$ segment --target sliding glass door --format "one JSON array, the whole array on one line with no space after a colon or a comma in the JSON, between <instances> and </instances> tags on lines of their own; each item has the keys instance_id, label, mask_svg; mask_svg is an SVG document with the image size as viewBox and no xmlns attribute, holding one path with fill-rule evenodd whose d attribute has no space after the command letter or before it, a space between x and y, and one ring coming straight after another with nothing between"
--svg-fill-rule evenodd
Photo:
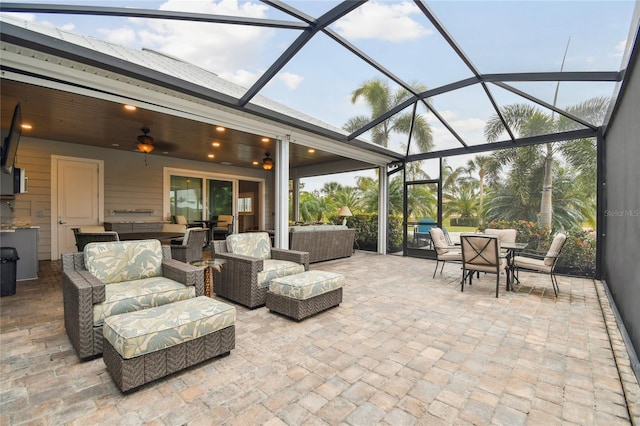
<instances>
[{"instance_id":1,"label":"sliding glass door","mask_svg":"<svg viewBox=\"0 0 640 426\"><path fill-rule=\"evenodd\" d=\"M211 179L207 179L208 194L207 201L208 211L209 215L208 220L211 216L228 215L234 215L233 206L234 192L233 185L233 181Z\"/></svg>"},{"instance_id":2,"label":"sliding glass door","mask_svg":"<svg viewBox=\"0 0 640 426\"><path fill-rule=\"evenodd\" d=\"M263 179L259 178L240 179L235 177L178 169L165 168L164 172L165 178L165 186L168 196L164 200L164 214L170 218L177 215L183 215L189 223L214 220L220 216L225 216L225 223L233 225L233 232L244 232L248 230L258 229L264 224ZM211 221L212 226L216 225Z\"/></svg>"},{"instance_id":3,"label":"sliding glass door","mask_svg":"<svg viewBox=\"0 0 640 426\"><path fill-rule=\"evenodd\" d=\"M169 194L170 210L171 216L182 215L186 218L189 223L202 219L203 213L203 179L195 177L171 175L170 180L170 190Z\"/></svg>"}]
</instances>

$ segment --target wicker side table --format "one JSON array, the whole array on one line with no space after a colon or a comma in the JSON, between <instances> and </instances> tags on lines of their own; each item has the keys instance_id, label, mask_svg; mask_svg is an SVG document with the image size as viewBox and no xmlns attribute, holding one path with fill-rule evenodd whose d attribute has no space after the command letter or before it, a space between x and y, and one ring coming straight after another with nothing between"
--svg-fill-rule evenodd
<instances>
[{"instance_id":1,"label":"wicker side table","mask_svg":"<svg viewBox=\"0 0 640 426\"><path fill-rule=\"evenodd\" d=\"M226 261L223 259L215 259L210 258L206 259L197 260L190 263L195 266L204 268L204 287L205 285L204 295L208 297L212 297L214 288L213 283L214 277L213 268L220 273L222 266Z\"/></svg>"}]
</instances>

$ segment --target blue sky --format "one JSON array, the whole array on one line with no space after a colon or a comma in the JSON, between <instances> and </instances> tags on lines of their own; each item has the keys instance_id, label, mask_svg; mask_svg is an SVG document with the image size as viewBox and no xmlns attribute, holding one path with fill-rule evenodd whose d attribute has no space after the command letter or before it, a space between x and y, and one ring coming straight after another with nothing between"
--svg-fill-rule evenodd
<instances>
[{"instance_id":1,"label":"blue sky","mask_svg":"<svg viewBox=\"0 0 640 426\"><path fill-rule=\"evenodd\" d=\"M429 7L481 72L559 71L567 41L571 39L565 65L565 71L619 70L636 2L627 1L444 1L428 2ZM27 19L136 48L147 47L175 56L200 66L248 88L298 35L297 31L159 20L38 14ZM330 27L406 82L416 82L431 88L469 77L471 73L412 2L392 1L370 1ZM283 69L261 94L340 128L351 117L369 112L365 105L350 103L351 92L365 81L382 75L320 33ZM482 131L487 120L494 112L478 86L436 97L431 102L464 139L472 144L484 142ZM262 3L252 1L171 0L157 1L63 2L65 3L172 10L287 20L294 20ZM558 107L573 105L594 96L610 96L614 88L614 84L564 83L559 90ZM422 111L428 119L438 148L455 147L458 143L432 115ZM339 2L333 1L289 1L291 5L316 18ZM532 91L534 95L552 103L555 83L513 83L516 87ZM519 97L494 87L492 92L500 104L522 102ZM407 137L399 136L392 141L390 148L400 151Z\"/></svg>"}]
</instances>

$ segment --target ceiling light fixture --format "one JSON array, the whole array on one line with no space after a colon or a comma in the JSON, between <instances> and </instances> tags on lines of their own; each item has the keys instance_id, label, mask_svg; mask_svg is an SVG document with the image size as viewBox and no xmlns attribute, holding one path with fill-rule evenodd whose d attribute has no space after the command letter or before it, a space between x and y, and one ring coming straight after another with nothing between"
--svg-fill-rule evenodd
<instances>
[{"instance_id":1,"label":"ceiling light fixture","mask_svg":"<svg viewBox=\"0 0 640 426\"><path fill-rule=\"evenodd\" d=\"M127 104L125 104L124 106L124 110L125 109L129 111L136 111L137 109L137 107L133 105Z\"/></svg>"},{"instance_id":2,"label":"ceiling light fixture","mask_svg":"<svg viewBox=\"0 0 640 426\"><path fill-rule=\"evenodd\" d=\"M214 147L220 147L221 144L218 142L213 142L212 145Z\"/></svg>"},{"instance_id":3,"label":"ceiling light fixture","mask_svg":"<svg viewBox=\"0 0 640 426\"><path fill-rule=\"evenodd\" d=\"M207 157L210 158L214 158L215 157L214 154L208 154Z\"/></svg>"},{"instance_id":4,"label":"ceiling light fixture","mask_svg":"<svg viewBox=\"0 0 640 426\"><path fill-rule=\"evenodd\" d=\"M216 131L220 132L224 132L226 130L225 127L219 126L217 126L216 129Z\"/></svg>"},{"instance_id":5,"label":"ceiling light fixture","mask_svg":"<svg viewBox=\"0 0 640 426\"><path fill-rule=\"evenodd\" d=\"M274 166L274 161L271 157L270 159L270 153L268 152L265 153L265 158L263 158L262 163L262 168L267 171L272 169Z\"/></svg>"},{"instance_id":6,"label":"ceiling light fixture","mask_svg":"<svg viewBox=\"0 0 640 426\"><path fill-rule=\"evenodd\" d=\"M266 137L264 137L260 140L263 142L269 142L270 139Z\"/></svg>"},{"instance_id":7,"label":"ceiling light fixture","mask_svg":"<svg viewBox=\"0 0 640 426\"><path fill-rule=\"evenodd\" d=\"M148 135L150 129L146 127L142 127L141 130L144 134L137 137L138 142L137 145L137 149L145 154L145 167L147 164L147 154L152 152L154 148L153 143L154 139Z\"/></svg>"}]
</instances>

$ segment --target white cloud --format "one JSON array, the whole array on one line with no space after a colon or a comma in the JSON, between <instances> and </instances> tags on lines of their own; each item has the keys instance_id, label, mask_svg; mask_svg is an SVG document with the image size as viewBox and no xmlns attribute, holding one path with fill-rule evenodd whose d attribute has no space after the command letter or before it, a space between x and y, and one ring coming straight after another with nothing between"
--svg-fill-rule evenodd
<instances>
[{"instance_id":1,"label":"white cloud","mask_svg":"<svg viewBox=\"0 0 640 426\"><path fill-rule=\"evenodd\" d=\"M150 20L130 19L131 25L144 25L136 34L138 44L181 59L211 71L219 75L235 75L237 80L246 81L247 73L252 74L247 70L265 65L254 63L264 48L269 43L274 31L266 28L249 26L212 24L172 20ZM235 0L221 0L217 2L212 0L189 1L169 0L162 4L159 9L164 10L220 15L260 18L266 18L267 6L251 2L239 2Z\"/></svg>"},{"instance_id":2,"label":"white cloud","mask_svg":"<svg viewBox=\"0 0 640 426\"><path fill-rule=\"evenodd\" d=\"M486 125L486 121L478 118L459 118L455 112L448 110L438 111L446 121L466 143L473 145L485 142L484 133L484 129ZM427 120L431 127L434 141L438 146L452 143L459 144L456 138L440 122L432 113L426 115Z\"/></svg>"},{"instance_id":3,"label":"white cloud","mask_svg":"<svg viewBox=\"0 0 640 426\"><path fill-rule=\"evenodd\" d=\"M413 14L420 14L419 9L413 3L403 2L399 4L388 4L377 2L368 2L350 13L335 23L337 32L349 39L379 39L391 41L399 41L417 39L432 34L432 30L426 28L409 16Z\"/></svg>"},{"instance_id":4,"label":"white cloud","mask_svg":"<svg viewBox=\"0 0 640 426\"><path fill-rule=\"evenodd\" d=\"M617 44L614 49L614 52L609 54L610 57L622 57L626 48L627 40L625 39Z\"/></svg>"},{"instance_id":5,"label":"white cloud","mask_svg":"<svg viewBox=\"0 0 640 426\"><path fill-rule=\"evenodd\" d=\"M278 79L284 82L287 87L292 90L295 90L303 80L305 78L300 75L287 72L283 72L277 76Z\"/></svg>"}]
</instances>

